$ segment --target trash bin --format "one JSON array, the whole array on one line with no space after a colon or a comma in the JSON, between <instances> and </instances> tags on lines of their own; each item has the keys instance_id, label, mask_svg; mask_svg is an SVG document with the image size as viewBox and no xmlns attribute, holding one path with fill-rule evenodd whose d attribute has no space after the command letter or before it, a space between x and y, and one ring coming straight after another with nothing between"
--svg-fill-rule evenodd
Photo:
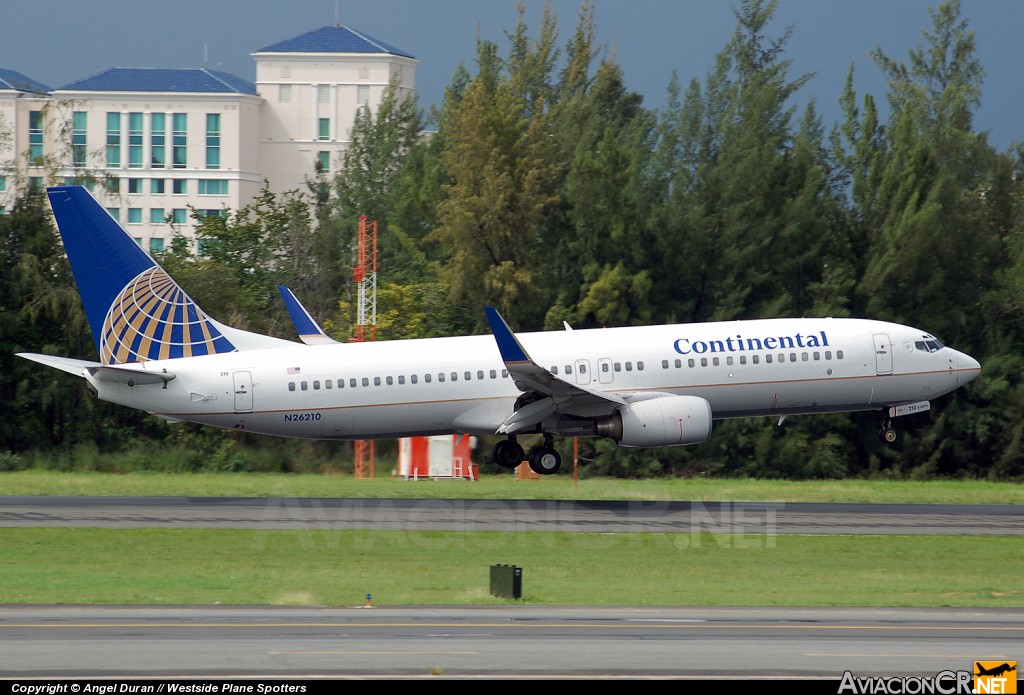
<instances>
[{"instance_id":1,"label":"trash bin","mask_svg":"<svg viewBox=\"0 0 1024 695\"><path fill-rule=\"evenodd\" d=\"M499 564L490 566L490 592L494 597L521 599L522 577L522 569L516 566Z\"/></svg>"}]
</instances>

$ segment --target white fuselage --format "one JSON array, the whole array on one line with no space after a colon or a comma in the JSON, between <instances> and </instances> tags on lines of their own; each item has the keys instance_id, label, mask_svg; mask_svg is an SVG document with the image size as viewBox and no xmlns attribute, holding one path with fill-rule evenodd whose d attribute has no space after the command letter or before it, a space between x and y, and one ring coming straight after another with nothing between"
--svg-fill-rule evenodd
<instances>
[{"instance_id":1,"label":"white fuselage","mask_svg":"<svg viewBox=\"0 0 1024 695\"><path fill-rule=\"evenodd\" d=\"M919 330L891 323L857 319L775 319L516 334L533 360L563 379L597 391L630 395L650 393L696 396L708 400L715 419L866 410L935 399L974 378L980 369L975 359L950 348L922 349L923 340L934 340ZM387 438L445 433L492 434L513 411L521 392L507 373L493 335L275 348L143 363L145 371L167 370L176 377L165 384L134 385L91 379L101 398L170 418L278 436L331 439ZM597 417L602 412L566 412L573 417Z\"/></svg>"}]
</instances>

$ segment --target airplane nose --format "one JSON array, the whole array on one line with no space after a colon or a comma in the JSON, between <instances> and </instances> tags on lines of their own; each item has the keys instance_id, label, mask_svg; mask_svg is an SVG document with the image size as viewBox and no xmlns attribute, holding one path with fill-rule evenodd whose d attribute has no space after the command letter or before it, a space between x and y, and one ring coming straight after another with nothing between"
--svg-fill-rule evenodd
<instances>
[{"instance_id":1,"label":"airplane nose","mask_svg":"<svg viewBox=\"0 0 1024 695\"><path fill-rule=\"evenodd\" d=\"M958 380L960 384L965 384L973 380L980 374L981 366L979 362L970 356L963 353L958 353L959 372L959 376Z\"/></svg>"}]
</instances>

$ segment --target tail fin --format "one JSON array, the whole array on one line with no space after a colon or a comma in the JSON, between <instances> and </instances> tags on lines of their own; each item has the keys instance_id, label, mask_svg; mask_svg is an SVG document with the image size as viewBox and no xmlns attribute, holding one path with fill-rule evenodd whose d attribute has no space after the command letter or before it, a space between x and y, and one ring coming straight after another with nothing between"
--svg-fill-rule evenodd
<instances>
[{"instance_id":1,"label":"tail fin","mask_svg":"<svg viewBox=\"0 0 1024 695\"><path fill-rule=\"evenodd\" d=\"M288 342L227 327L209 318L157 263L143 251L86 189L80 186L48 187L47 192L102 363L108 365L230 352L237 350L280 345Z\"/></svg>"},{"instance_id":2,"label":"tail fin","mask_svg":"<svg viewBox=\"0 0 1024 695\"><path fill-rule=\"evenodd\" d=\"M284 285L279 285L278 288L284 302L301 340L308 345L336 344L338 342L328 336L313 318L290 289Z\"/></svg>"}]
</instances>

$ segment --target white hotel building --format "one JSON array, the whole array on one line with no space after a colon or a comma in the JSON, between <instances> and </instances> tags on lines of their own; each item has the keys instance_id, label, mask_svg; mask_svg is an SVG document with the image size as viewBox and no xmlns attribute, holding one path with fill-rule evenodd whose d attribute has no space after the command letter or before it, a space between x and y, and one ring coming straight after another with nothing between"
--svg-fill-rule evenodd
<instances>
[{"instance_id":1,"label":"white hotel building","mask_svg":"<svg viewBox=\"0 0 1024 695\"><path fill-rule=\"evenodd\" d=\"M146 251L157 252L167 248L176 230L190 237L195 228L190 207L209 214L249 204L267 181L274 192L305 188L305 180L315 178L318 164L327 174L337 172L357 110L378 105L390 80L395 79L404 93L414 92L416 58L346 26L327 26L253 52L257 76L255 84L226 73L205 69L113 68L53 90L15 71L0 68L0 213L11 207L18 187L71 183L88 171L102 182L92 187L95 196Z\"/></svg>"}]
</instances>

